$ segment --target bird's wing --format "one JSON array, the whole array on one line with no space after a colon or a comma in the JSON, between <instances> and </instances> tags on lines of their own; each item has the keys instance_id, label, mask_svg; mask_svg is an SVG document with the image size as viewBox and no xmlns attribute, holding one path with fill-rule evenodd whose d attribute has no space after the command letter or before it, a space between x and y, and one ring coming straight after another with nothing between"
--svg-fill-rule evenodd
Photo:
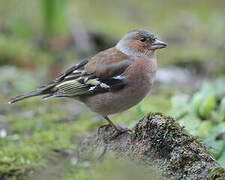
<instances>
[{"instance_id":1,"label":"bird's wing","mask_svg":"<svg viewBox=\"0 0 225 180\"><path fill-rule=\"evenodd\" d=\"M123 73L129 66L133 64L133 62L130 58L125 55L121 55L118 50L110 49L98 54L90 59L85 60L79 64L69 69L64 73L58 77L52 82L53 86L47 96L43 98L56 97L72 97L82 95L88 95L106 92L119 90L125 86L125 77Z\"/></svg>"},{"instance_id":2,"label":"bird's wing","mask_svg":"<svg viewBox=\"0 0 225 180\"><path fill-rule=\"evenodd\" d=\"M11 99L8 103L14 103L21 100L32 97L41 95L45 95L43 98L45 99L53 97L73 97L81 95L88 95L106 92L112 91L116 91L122 88L126 85L125 81L126 77L123 73L133 62L129 57L114 48L109 49L99 53L93 57L85 59L80 63L73 66L60 75L53 81L35 90L21 95Z\"/></svg>"},{"instance_id":3,"label":"bird's wing","mask_svg":"<svg viewBox=\"0 0 225 180\"><path fill-rule=\"evenodd\" d=\"M133 63L132 59L128 56L115 48L112 48L108 49L99 53L93 57L91 59L85 66L85 70L90 74L94 74L98 77L103 78L109 78L122 74L127 67Z\"/></svg>"},{"instance_id":4,"label":"bird's wing","mask_svg":"<svg viewBox=\"0 0 225 180\"><path fill-rule=\"evenodd\" d=\"M86 58L88 59L85 59L80 63L73 66L67 70L62 74L59 76L53 81L37 89L30 92L28 92L18 96L11 99L10 99L8 103L11 104L24 99L36 96L45 95L47 95L44 97L50 96L48 97L54 96L55 93L56 95L58 90L59 92L62 91L58 88L56 86L68 80L67 77L73 74L75 75L77 74L73 72L83 68L88 62L90 59L91 58ZM79 72L78 74L80 74ZM74 77L75 79L75 76Z\"/></svg>"}]
</instances>

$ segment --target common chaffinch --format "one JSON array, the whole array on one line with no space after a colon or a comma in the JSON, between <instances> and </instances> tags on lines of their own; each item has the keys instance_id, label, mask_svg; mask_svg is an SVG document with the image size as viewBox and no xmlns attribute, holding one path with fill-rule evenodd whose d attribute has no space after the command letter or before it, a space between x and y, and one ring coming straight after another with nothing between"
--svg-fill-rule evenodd
<instances>
[{"instance_id":1,"label":"common chaffinch","mask_svg":"<svg viewBox=\"0 0 225 180\"><path fill-rule=\"evenodd\" d=\"M108 115L124 111L139 103L147 94L151 88L156 74L157 66L156 49L166 48L167 44L157 39L155 35L145 30L135 30L130 32L129 32L113 47L100 52L90 58L87 58L67 70L53 81L46 85L39 88L38 89L13 98L9 102L10 104L30 97L44 95L43 99L46 99L54 97L70 97L85 103L91 110L103 116L116 131L115 136L126 130L117 127L108 117Z\"/></svg>"}]
</instances>

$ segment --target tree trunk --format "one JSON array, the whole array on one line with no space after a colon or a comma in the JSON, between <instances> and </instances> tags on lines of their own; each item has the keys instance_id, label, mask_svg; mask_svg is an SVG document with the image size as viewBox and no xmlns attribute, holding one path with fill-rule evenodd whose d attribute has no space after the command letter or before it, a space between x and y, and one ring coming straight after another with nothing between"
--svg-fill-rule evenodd
<instances>
[{"instance_id":1,"label":"tree trunk","mask_svg":"<svg viewBox=\"0 0 225 180\"><path fill-rule=\"evenodd\" d=\"M165 116L159 113L150 113L148 116L140 120L136 125L133 133L124 133L113 139L111 137L114 131L111 127L104 127L100 129L97 135L86 139L82 144L80 150L80 157L84 157L87 152L91 153L93 157L100 153L93 153L100 150L102 158L109 153L117 157L127 158L136 162L138 161L146 167L157 167L161 172L162 177L165 179L211 179L225 179L225 171L215 160L207 150L205 146L194 137L184 130L173 118Z\"/></svg>"}]
</instances>

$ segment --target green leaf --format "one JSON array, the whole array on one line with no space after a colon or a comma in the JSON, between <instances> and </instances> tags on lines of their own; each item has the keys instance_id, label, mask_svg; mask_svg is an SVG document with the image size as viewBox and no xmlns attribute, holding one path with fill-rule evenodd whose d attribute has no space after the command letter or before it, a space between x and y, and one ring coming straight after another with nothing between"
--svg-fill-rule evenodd
<instances>
[{"instance_id":1,"label":"green leaf","mask_svg":"<svg viewBox=\"0 0 225 180\"><path fill-rule=\"evenodd\" d=\"M185 116L187 113L188 115L188 113L190 109L190 105L188 103L188 96L186 95L180 95L178 96L174 96L171 98L172 110L171 109L170 115L174 117L178 120Z\"/></svg>"},{"instance_id":2,"label":"green leaf","mask_svg":"<svg viewBox=\"0 0 225 180\"><path fill-rule=\"evenodd\" d=\"M212 111L213 110L214 110L216 106L216 102L214 94L210 94L209 96L205 95L203 101L203 102L200 107L199 111L199 115L202 117L207 118L209 118Z\"/></svg>"},{"instance_id":3,"label":"green leaf","mask_svg":"<svg viewBox=\"0 0 225 180\"><path fill-rule=\"evenodd\" d=\"M218 161L224 168L225 165L225 151L219 159Z\"/></svg>"},{"instance_id":4,"label":"green leaf","mask_svg":"<svg viewBox=\"0 0 225 180\"><path fill-rule=\"evenodd\" d=\"M199 92L195 94L194 95L192 99L191 104L193 108L195 113L198 115L200 114L200 108L203 103L203 98L204 98L202 93Z\"/></svg>"},{"instance_id":5,"label":"green leaf","mask_svg":"<svg viewBox=\"0 0 225 180\"><path fill-rule=\"evenodd\" d=\"M212 121L208 120L207 121L203 121L200 126L198 132L198 136L205 136L205 135L209 134L212 129L213 126Z\"/></svg>"},{"instance_id":6,"label":"green leaf","mask_svg":"<svg viewBox=\"0 0 225 180\"><path fill-rule=\"evenodd\" d=\"M201 124L201 120L196 117L197 116L190 115L188 116L186 116L180 120L179 119L179 123L182 127L183 125L187 131L191 134L193 135L197 135L198 133L199 127Z\"/></svg>"},{"instance_id":7,"label":"green leaf","mask_svg":"<svg viewBox=\"0 0 225 180\"><path fill-rule=\"evenodd\" d=\"M223 97L223 99L221 101L219 108L219 112L223 120L225 120L225 97Z\"/></svg>"}]
</instances>

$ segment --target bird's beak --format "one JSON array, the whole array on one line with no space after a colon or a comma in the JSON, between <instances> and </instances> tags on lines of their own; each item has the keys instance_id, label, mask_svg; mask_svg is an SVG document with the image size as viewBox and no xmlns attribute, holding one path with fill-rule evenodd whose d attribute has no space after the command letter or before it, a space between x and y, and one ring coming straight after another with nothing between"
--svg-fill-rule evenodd
<instances>
[{"instance_id":1,"label":"bird's beak","mask_svg":"<svg viewBox=\"0 0 225 180\"><path fill-rule=\"evenodd\" d=\"M157 39L151 44L151 48L152 50L159 49L167 47L167 44L166 43L161 41Z\"/></svg>"}]
</instances>

